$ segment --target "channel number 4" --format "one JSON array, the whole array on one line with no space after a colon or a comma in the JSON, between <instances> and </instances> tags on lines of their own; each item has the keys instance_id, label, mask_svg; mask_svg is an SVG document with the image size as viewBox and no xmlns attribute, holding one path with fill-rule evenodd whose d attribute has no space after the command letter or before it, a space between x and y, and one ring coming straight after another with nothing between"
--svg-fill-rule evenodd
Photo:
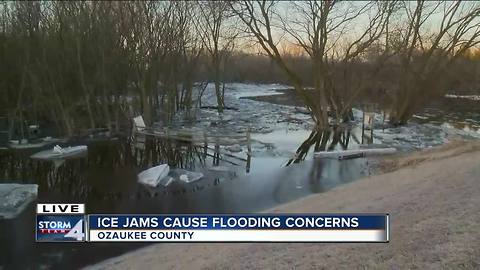
<instances>
[{"instance_id":1,"label":"channel number 4","mask_svg":"<svg viewBox=\"0 0 480 270\"><path fill-rule=\"evenodd\" d=\"M64 237L73 238L77 240L77 241L81 241L84 239L83 224L83 220L79 220L76 224L68 233L64 235Z\"/></svg>"}]
</instances>

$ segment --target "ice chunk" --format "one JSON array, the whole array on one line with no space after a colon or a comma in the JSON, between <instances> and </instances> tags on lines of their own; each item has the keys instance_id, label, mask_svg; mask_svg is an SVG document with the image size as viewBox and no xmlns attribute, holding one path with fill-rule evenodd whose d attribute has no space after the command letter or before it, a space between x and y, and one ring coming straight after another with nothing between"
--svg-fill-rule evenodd
<instances>
[{"instance_id":1,"label":"ice chunk","mask_svg":"<svg viewBox=\"0 0 480 270\"><path fill-rule=\"evenodd\" d=\"M191 183L199 180L204 177L203 173L197 172L188 171L183 169L173 169L170 175L174 178L186 183Z\"/></svg>"},{"instance_id":2,"label":"ice chunk","mask_svg":"<svg viewBox=\"0 0 480 270\"><path fill-rule=\"evenodd\" d=\"M59 145L55 145L53 148L52 152L58 154L62 154L62 149Z\"/></svg>"},{"instance_id":3,"label":"ice chunk","mask_svg":"<svg viewBox=\"0 0 480 270\"><path fill-rule=\"evenodd\" d=\"M138 174L138 182L152 187L157 187L160 182L163 179L168 175L170 170L168 164L162 164L145 170ZM165 181L162 181L162 185L166 186L171 183L171 180L165 179Z\"/></svg>"},{"instance_id":4,"label":"ice chunk","mask_svg":"<svg viewBox=\"0 0 480 270\"><path fill-rule=\"evenodd\" d=\"M142 116L138 116L134 118L133 119L134 125L136 129L136 130L140 131L145 129L146 127L146 125Z\"/></svg>"},{"instance_id":5,"label":"ice chunk","mask_svg":"<svg viewBox=\"0 0 480 270\"><path fill-rule=\"evenodd\" d=\"M469 99L475 101L480 101L480 95L458 95L450 94L446 94L445 97L448 98L452 98Z\"/></svg>"},{"instance_id":6,"label":"ice chunk","mask_svg":"<svg viewBox=\"0 0 480 270\"><path fill-rule=\"evenodd\" d=\"M0 198L2 198L0 201L0 218L9 219L14 218L20 214L28 205L31 202L37 197L38 185L34 184L21 184L11 183L9 184L0 184Z\"/></svg>"},{"instance_id":7,"label":"ice chunk","mask_svg":"<svg viewBox=\"0 0 480 270\"><path fill-rule=\"evenodd\" d=\"M31 156L32 159L42 159L46 160L53 159L67 158L79 155L85 153L88 149L87 145L83 145L68 147L63 148L57 145L55 145L52 150L47 150L36 153Z\"/></svg>"},{"instance_id":8,"label":"ice chunk","mask_svg":"<svg viewBox=\"0 0 480 270\"><path fill-rule=\"evenodd\" d=\"M62 154L69 154L79 152L83 152L87 150L89 148L85 145L81 145L79 146L75 146L63 148L60 150L62 150Z\"/></svg>"},{"instance_id":9,"label":"ice chunk","mask_svg":"<svg viewBox=\"0 0 480 270\"><path fill-rule=\"evenodd\" d=\"M162 178L159 183L161 185L165 187L166 187L171 184L174 180L174 178L169 176Z\"/></svg>"}]
</instances>

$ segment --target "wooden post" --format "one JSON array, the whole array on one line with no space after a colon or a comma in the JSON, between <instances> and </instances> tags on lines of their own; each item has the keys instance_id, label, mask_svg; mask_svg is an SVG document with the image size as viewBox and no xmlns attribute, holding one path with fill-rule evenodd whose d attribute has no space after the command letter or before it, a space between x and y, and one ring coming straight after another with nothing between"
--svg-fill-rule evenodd
<instances>
[{"instance_id":1,"label":"wooden post","mask_svg":"<svg viewBox=\"0 0 480 270\"><path fill-rule=\"evenodd\" d=\"M382 120L382 131L384 131L385 127L385 115L386 117L385 113L385 109L383 109L382 112L383 117Z\"/></svg>"},{"instance_id":2,"label":"wooden post","mask_svg":"<svg viewBox=\"0 0 480 270\"><path fill-rule=\"evenodd\" d=\"M364 144L364 138L365 122L365 107L362 111L362 137L361 144Z\"/></svg>"},{"instance_id":3,"label":"wooden post","mask_svg":"<svg viewBox=\"0 0 480 270\"><path fill-rule=\"evenodd\" d=\"M204 163L205 163L207 156L208 145L207 141L207 137L205 133L205 131L203 131L204 143Z\"/></svg>"},{"instance_id":4,"label":"wooden post","mask_svg":"<svg viewBox=\"0 0 480 270\"><path fill-rule=\"evenodd\" d=\"M218 142L215 143L215 147L213 163L214 166L218 166L219 165L220 155L220 150Z\"/></svg>"},{"instance_id":5,"label":"wooden post","mask_svg":"<svg viewBox=\"0 0 480 270\"><path fill-rule=\"evenodd\" d=\"M251 144L250 131L250 127L248 127L246 132L247 144L247 158L246 171L248 174L250 170L251 158Z\"/></svg>"},{"instance_id":6,"label":"wooden post","mask_svg":"<svg viewBox=\"0 0 480 270\"><path fill-rule=\"evenodd\" d=\"M371 116L370 132L371 133L370 136L370 143L373 143L373 139L374 125L374 119L375 121L374 114L372 118Z\"/></svg>"}]
</instances>

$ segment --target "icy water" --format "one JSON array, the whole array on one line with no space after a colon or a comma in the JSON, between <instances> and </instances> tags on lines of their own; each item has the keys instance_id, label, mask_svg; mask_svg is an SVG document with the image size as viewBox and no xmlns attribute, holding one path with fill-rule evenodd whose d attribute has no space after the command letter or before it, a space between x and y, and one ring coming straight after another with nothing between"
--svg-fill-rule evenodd
<instances>
[{"instance_id":1,"label":"icy water","mask_svg":"<svg viewBox=\"0 0 480 270\"><path fill-rule=\"evenodd\" d=\"M230 84L227 90L226 103L237 110L227 110L221 116L212 110L204 109L197 111L197 121L186 121L180 114L173 125L176 128L204 129L221 134L242 132L249 128L252 133L252 159L248 173L245 162L225 158L221 160L203 154L203 150L187 143L157 140L148 141L150 150L146 154L124 139L77 143L88 143L88 156L67 160L62 165L32 160L28 157L37 151L0 151L0 182L35 183L39 184L38 202L73 202L86 203L87 212L94 213L249 213L263 210L315 193L319 193L370 174L370 159L340 160L316 160L311 157L314 144L318 142L322 149L341 149L361 147L361 131L358 127L360 111L355 111L356 121L349 130L312 132L309 116L299 113L292 107L239 98L247 96L278 94L275 90L286 87L281 85ZM143 246L143 244L58 244L34 243L34 204L13 220L0 220L0 268L15 269L53 269L76 268L103 260ZM464 104L464 100L449 101L445 103L465 110L441 110L430 108L419 114L408 126L375 131L373 143L396 147L402 151L434 146L457 137L468 138L480 137L480 115L477 107ZM205 177L197 182L190 184L175 182L166 188L151 189L137 183L136 175L145 168L166 162L174 166L204 173ZM223 151L244 157L247 150L245 144L232 142L229 146L218 146ZM214 105L213 88L208 88L202 105ZM229 170L217 171L211 170L215 163ZM380 113L376 118L381 122Z\"/></svg>"},{"instance_id":2,"label":"icy water","mask_svg":"<svg viewBox=\"0 0 480 270\"><path fill-rule=\"evenodd\" d=\"M12 156L6 153L2 158L2 170L9 171L8 182L39 183L38 202L86 202L88 212L93 213L247 213L263 210L313 193L322 192L340 184L352 181L368 173L365 160L351 160L342 162L310 160L284 167L286 159L278 156L259 156L252 159L250 173L246 174L244 166L230 166L231 172L217 172L207 170L213 162L210 157L205 160L206 164L196 160L194 167L189 161L169 161L179 166L183 162L186 168L204 173L206 177L190 185L176 182L166 188L160 187L155 189L147 188L137 183L136 174L150 165L145 166L129 155L130 147L122 141L107 143L89 145L88 157L68 160L57 169L51 162L30 161L27 156ZM140 244L58 244L34 243L34 208L32 204L18 219L0 221L1 236L0 249L2 253L1 264L13 269L32 268L30 269L76 267L93 263L141 246ZM158 159L162 163L168 160ZM223 166L228 164L219 163Z\"/></svg>"}]
</instances>

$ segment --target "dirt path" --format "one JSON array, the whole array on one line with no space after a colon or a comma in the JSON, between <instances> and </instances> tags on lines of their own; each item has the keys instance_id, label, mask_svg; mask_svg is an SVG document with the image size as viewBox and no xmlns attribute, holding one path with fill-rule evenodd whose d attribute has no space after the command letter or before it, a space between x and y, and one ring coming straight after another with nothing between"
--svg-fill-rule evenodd
<instances>
[{"instance_id":1,"label":"dirt path","mask_svg":"<svg viewBox=\"0 0 480 270\"><path fill-rule=\"evenodd\" d=\"M107 261L91 267L95 269L293 269L476 269L480 269L480 143L454 143L438 148L388 160L382 163L383 169L391 172L363 179L337 188L325 193L313 195L297 201L270 210L271 212L312 213L339 212L387 212L391 214L391 242L384 244L161 244L148 247Z\"/></svg>"}]
</instances>

